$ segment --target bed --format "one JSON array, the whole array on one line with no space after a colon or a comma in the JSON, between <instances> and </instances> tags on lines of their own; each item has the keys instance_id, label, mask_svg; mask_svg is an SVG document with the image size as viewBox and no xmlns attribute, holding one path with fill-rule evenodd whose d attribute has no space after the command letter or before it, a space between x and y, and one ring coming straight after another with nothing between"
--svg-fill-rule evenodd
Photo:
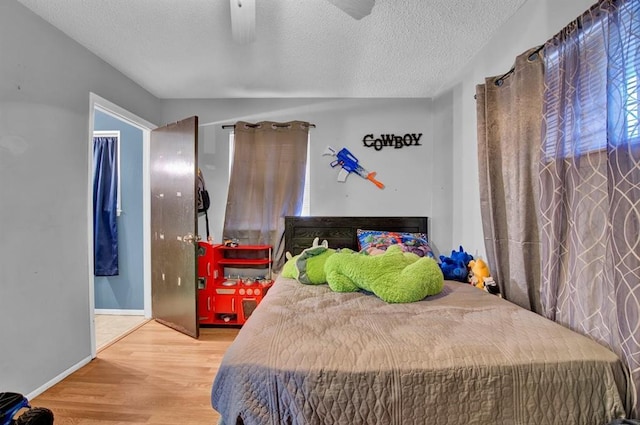
<instances>
[{"instance_id":1,"label":"bed","mask_svg":"<svg viewBox=\"0 0 640 425\"><path fill-rule=\"evenodd\" d=\"M325 285L303 285L294 280L280 277L244 326L224 356L211 391L212 407L220 413L222 424L503 424L556 424L603 425L615 418L624 417L629 395L627 371L614 353L593 341L498 297L463 283L447 280L441 293L418 302L402 304L387 304L369 293L334 293ZM330 247L357 248L356 229L364 229L428 233L428 219L424 217L286 217L286 250L295 253L309 246L315 237L328 240Z\"/></svg>"}]
</instances>

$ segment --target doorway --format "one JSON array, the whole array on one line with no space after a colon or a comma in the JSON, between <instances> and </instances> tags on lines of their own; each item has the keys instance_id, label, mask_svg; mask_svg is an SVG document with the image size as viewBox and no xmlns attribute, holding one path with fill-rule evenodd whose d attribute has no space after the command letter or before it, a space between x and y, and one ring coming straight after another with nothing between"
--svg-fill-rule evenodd
<instances>
[{"instance_id":1,"label":"doorway","mask_svg":"<svg viewBox=\"0 0 640 425\"><path fill-rule=\"evenodd\" d=\"M93 135L95 130L105 130L105 125L119 127L120 132L129 131L133 134L137 133L140 138L141 152L133 159L141 180L142 192L130 205L133 209L130 215L136 217L133 222L126 225L131 229L129 236L137 240L134 244L139 244L135 254L126 251L120 254L126 265L126 271L130 276L116 276L110 279L93 275L93 204L89 201L88 228L89 260L91 357L96 358L98 348L103 348L139 326L151 317L151 292L150 247L149 158L150 132L156 126L91 92L90 97L90 146L93 146ZM89 149L89 200L93 199L93 149ZM129 162L127 172L132 171L131 158L125 158ZM123 216L127 215L126 206L122 206ZM123 145L122 154L128 154ZM127 286L130 280L134 284Z\"/></svg>"}]
</instances>

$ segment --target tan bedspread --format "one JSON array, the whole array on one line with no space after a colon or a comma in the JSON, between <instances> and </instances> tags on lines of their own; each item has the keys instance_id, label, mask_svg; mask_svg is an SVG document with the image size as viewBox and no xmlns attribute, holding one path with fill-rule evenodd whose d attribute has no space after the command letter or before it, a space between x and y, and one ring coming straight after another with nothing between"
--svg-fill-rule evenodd
<instances>
[{"instance_id":1,"label":"tan bedspread","mask_svg":"<svg viewBox=\"0 0 640 425\"><path fill-rule=\"evenodd\" d=\"M602 425L614 418L623 416L627 385L625 369L614 353L600 345L544 318L466 284L446 280L442 294L414 303L389 305L374 296L360 293L334 293L326 286L307 286L290 279L280 278L244 326L224 357L212 388L212 405L221 415L223 424L232 425L241 417L244 424L403 424L557 424Z\"/></svg>"}]
</instances>

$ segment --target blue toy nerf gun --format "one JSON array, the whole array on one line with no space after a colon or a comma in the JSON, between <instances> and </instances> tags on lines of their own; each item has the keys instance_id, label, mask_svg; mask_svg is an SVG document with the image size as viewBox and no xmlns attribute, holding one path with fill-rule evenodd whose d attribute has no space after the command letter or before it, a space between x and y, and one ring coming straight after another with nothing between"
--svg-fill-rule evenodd
<instances>
[{"instance_id":1,"label":"blue toy nerf gun","mask_svg":"<svg viewBox=\"0 0 640 425\"><path fill-rule=\"evenodd\" d=\"M365 179L370 181L375 184L378 188L383 189L385 185L376 179L375 180L376 172L369 172L358 164L358 159L349 151L345 147L336 153L336 150L331 147L327 147L327 148L323 155L328 155L335 156L337 159L330 163L331 167L341 166L337 181L341 182L345 182L350 173L354 173Z\"/></svg>"}]
</instances>

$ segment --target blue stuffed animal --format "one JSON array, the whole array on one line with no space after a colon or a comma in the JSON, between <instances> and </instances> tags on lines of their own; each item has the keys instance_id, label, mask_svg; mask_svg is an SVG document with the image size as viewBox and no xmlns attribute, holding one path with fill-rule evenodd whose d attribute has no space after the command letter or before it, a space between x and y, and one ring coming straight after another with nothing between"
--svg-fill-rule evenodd
<instances>
[{"instance_id":1,"label":"blue stuffed animal","mask_svg":"<svg viewBox=\"0 0 640 425\"><path fill-rule=\"evenodd\" d=\"M454 280L462 282L468 282L468 276L469 272L468 265L471 260L473 260L473 256L465 252L462 246L460 246L458 251L453 250L450 257L440 255L440 267L446 280Z\"/></svg>"}]
</instances>

